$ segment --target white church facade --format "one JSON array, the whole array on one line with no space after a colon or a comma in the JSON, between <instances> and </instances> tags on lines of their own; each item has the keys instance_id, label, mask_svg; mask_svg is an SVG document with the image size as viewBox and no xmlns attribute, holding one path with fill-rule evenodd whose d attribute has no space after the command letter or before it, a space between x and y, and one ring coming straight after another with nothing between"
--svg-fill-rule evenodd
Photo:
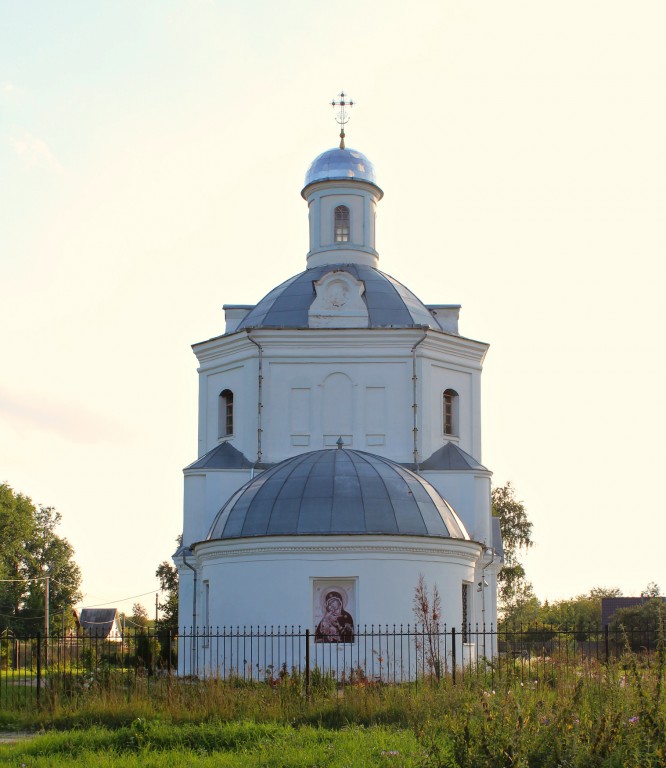
<instances>
[{"instance_id":1,"label":"white church facade","mask_svg":"<svg viewBox=\"0 0 666 768\"><path fill-rule=\"evenodd\" d=\"M481 463L481 372L487 344L461 336L458 329L459 305L424 305L408 288L379 270L375 238L376 208L383 195L369 159L343 144L316 157L308 170L302 195L308 205L310 246L305 270L277 287L255 305L225 305L226 332L192 347L199 362L198 459L185 469L183 545L173 557L179 572L179 626L213 632L222 627L309 627L316 642L349 643L360 626L414 624L414 591L421 575L430 589L436 585L442 599L440 622L450 627L494 626L497 619L497 574L503 560L499 524L491 515L490 472ZM185 657L180 670L188 671Z\"/></svg>"}]
</instances>

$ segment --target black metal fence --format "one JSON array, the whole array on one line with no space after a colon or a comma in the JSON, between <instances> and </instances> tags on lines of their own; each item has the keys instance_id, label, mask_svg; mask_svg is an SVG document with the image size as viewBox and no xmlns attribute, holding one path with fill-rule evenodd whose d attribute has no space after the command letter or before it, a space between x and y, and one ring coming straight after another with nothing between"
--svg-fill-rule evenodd
<instances>
[{"instance_id":1,"label":"black metal fence","mask_svg":"<svg viewBox=\"0 0 666 768\"><path fill-rule=\"evenodd\" d=\"M19 637L6 630L0 636L0 708L34 707L54 698L89 696L112 690L121 691L125 697L168 695L173 685L210 681L273 686L297 684L306 697L314 690L338 689L350 686L369 689L386 685L414 686L442 682L457 684L476 677L490 688L506 677L533 685L555 685L582 675L601 676L605 665L621 659L630 651L638 654L643 664L653 664L660 640L658 628L649 626L627 629L590 627L558 628L544 626L501 628L426 627L422 626L359 627L347 642L321 642L310 629L273 627L186 629L179 633L133 630L114 640L82 634Z\"/></svg>"}]
</instances>

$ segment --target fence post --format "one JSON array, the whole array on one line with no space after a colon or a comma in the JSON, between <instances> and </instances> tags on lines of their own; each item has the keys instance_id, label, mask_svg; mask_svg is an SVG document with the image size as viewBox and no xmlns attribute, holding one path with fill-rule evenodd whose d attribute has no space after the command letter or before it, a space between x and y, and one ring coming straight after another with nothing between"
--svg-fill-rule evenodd
<instances>
[{"instance_id":1,"label":"fence post","mask_svg":"<svg viewBox=\"0 0 666 768\"><path fill-rule=\"evenodd\" d=\"M604 624L604 634L605 652L606 664L608 665L610 662L609 634L609 624Z\"/></svg>"},{"instance_id":2,"label":"fence post","mask_svg":"<svg viewBox=\"0 0 666 768\"><path fill-rule=\"evenodd\" d=\"M306 644L305 653L305 689L306 701L309 701L310 673L310 630L311 629L307 628L305 634L305 640Z\"/></svg>"},{"instance_id":3,"label":"fence post","mask_svg":"<svg viewBox=\"0 0 666 768\"><path fill-rule=\"evenodd\" d=\"M453 684L456 685L456 676L457 672L456 667L457 667L456 656L456 631L454 626L451 630L452 652L452 676Z\"/></svg>"},{"instance_id":4,"label":"fence post","mask_svg":"<svg viewBox=\"0 0 666 768\"><path fill-rule=\"evenodd\" d=\"M172 663L172 630L169 628L167 638L167 699L170 703L171 695L171 685Z\"/></svg>"},{"instance_id":5,"label":"fence post","mask_svg":"<svg viewBox=\"0 0 666 768\"><path fill-rule=\"evenodd\" d=\"M41 673L42 675L41 660L41 633L37 632L37 682L36 697L38 707L40 705Z\"/></svg>"}]
</instances>

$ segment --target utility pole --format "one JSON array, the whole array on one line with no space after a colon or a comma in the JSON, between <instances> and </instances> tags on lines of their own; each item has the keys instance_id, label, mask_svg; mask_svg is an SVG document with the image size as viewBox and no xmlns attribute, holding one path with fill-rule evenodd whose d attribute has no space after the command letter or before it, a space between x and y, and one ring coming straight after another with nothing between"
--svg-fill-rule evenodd
<instances>
[{"instance_id":1,"label":"utility pole","mask_svg":"<svg viewBox=\"0 0 666 768\"><path fill-rule=\"evenodd\" d=\"M159 595L160 594L156 593L155 600L155 632L157 632L158 622L158 599Z\"/></svg>"},{"instance_id":2,"label":"utility pole","mask_svg":"<svg viewBox=\"0 0 666 768\"><path fill-rule=\"evenodd\" d=\"M48 659L50 616L50 576L45 576L45 643L44 648L45 670L46 671L48 663Z\"/></svg>"}]
</instances>

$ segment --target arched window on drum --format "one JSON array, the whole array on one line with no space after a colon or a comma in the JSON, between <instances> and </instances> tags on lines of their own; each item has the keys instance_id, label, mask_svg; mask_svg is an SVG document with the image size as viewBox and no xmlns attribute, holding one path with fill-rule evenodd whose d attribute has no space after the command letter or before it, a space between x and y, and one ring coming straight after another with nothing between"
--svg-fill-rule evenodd
<instances>
[{"instance_id":1,"label":"arched window on drum","mask_svg":"<svg viewBox=\"0 0 666 768\"><path fill-rule=\"evenodd\" d=\"M350 212L349 208L343 205L335 207L334 216L334 242L348 242L350 239Z\"/></svg>"},{"instance_id":2,"label":"arched window on drum","mask_svg":"<svg viewBox=\"0 0 666 768\"><path fill-rule=\"evenodd\" d=\"M232 390L226 389L219 394L219 410L218 414L219 434L220 438L233 435L234 431L234 396Z\"/></svg>"},{"instance_id":3,"label":"arched window on drum","mask_svg":"<svg viewBox=\"0 0 666 768\"><path fill-rule=\"evenodd\" d=\"M446 389L443 394L443 432L445 436L456 436L459 432L459 397L457 392L452 389Z\"/></svg>"}]
</instances>

